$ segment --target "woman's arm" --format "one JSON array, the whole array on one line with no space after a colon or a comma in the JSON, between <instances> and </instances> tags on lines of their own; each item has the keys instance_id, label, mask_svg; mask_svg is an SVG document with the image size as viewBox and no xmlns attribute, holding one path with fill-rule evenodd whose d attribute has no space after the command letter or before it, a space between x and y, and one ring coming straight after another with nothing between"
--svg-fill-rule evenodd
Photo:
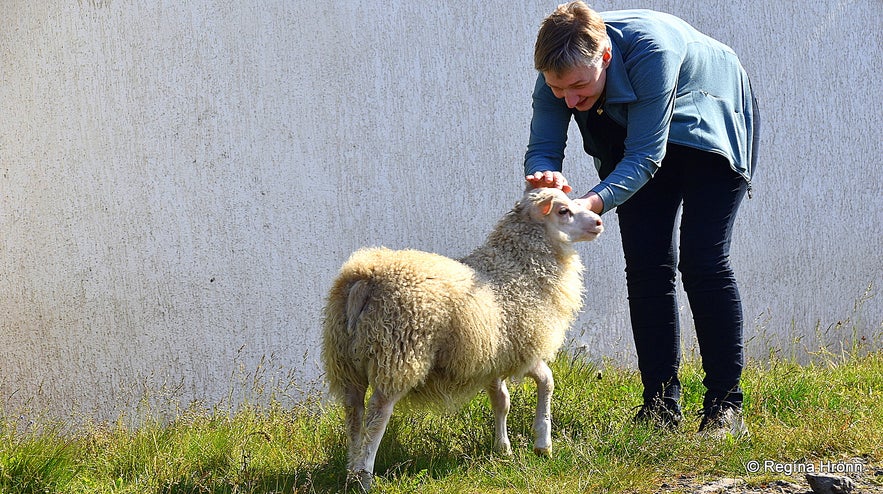
<instances>
[{"instance_id":1,"label":"woman's arm","mask_svg":"<svg viewBox=\"0 0 883 494\"><path fill-rule=\"evenodd\" d=\"M628 105L627 134L624 145L625 150L623 158L609 175L590 191L599 195L603 203L605 212L623 203L652 177L658 169L664 156L674 109L680 60L676 53L649 46L644 52L625 62L629 80L638 100Z\"/></svg>"},{"instance_id":2,"label":"woman's arm","mask_svg":"<svg viewBox=\"0 0 883 494\"><path fill-rule=\"evenodd\" d=\"M539 74L535 86L532 100L533 113L530 126L530 134L524 164L524 171L526 176L531 176L538 172L552 171L561 172L567 138L568 129L572 115L571 111L562 100L555 98L551 90L546 84L543 74Z\"/></svg>"}]
</instances>

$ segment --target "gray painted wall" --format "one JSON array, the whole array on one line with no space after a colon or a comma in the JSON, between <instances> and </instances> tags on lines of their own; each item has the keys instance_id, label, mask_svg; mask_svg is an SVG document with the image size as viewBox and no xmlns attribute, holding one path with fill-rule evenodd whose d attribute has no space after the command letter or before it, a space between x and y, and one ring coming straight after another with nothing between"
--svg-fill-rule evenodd
<instances>
[{"instance_id":1,"label":"gray painted wall","mask_svg":"<svg viewBox=\"0 0 883 494\"><path fill-rule=\"evenodd\" d=\"M536 27L558 1L542 2L353 2L166 2L91 0L48 2L5 0L0 35L0 410L111 418L144 400L244 400L256 374L285 400L294 399L320 375L317 352L323 296L341 262L360 245L411 247L464 256L519 196L534 74L531 58ZM774 347L793 354L866 336L879 346L883 316L883 199L881 87L883 5L877 0L826 2L668 1L595 2L596 9L648 7L678 14L739 52L760 94L765 129L755 197L743 205L732 255L744 294L749 354L762 359ZM572 334L591 356L633 361L616 214L607 214L608 234L581 249L587 269L587 305ZM580 194L597 180L575 134L565 171ZM686 300L683 296L686 351L694 347Z\"/></svg>"}]
</instances>

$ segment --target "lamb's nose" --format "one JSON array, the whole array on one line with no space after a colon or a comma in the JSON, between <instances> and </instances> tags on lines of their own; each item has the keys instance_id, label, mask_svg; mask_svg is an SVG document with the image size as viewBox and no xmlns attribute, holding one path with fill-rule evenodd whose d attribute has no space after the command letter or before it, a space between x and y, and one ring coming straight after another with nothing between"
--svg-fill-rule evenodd
<instances>
[{"instance_id":1,"label":"lamb's nose","mask_svg":"<svg viewBox=\"0 0 883 494\"><path fill-rule=\"evenodd\" d=\"M602 226L603 222L601 218L599 216L596 220L596 226Z\"/></svg>"}]
</instances>

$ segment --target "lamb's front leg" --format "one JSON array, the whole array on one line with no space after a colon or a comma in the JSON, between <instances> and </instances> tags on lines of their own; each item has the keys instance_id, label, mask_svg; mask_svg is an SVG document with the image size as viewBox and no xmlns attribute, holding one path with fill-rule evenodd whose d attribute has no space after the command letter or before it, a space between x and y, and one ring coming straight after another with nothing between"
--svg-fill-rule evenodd
<instances>
[{"instance_id":1,"label":"lamb's front leg","mask_svg":"<svg viewBox=\"0 0 883 494\"><path fill-rule=\"evenodd\" d=\"M507 427L507 417L510 407L510 398L506 384L502 379L497 378L488 386L487 391L490 400L495 421L495 432L494 449L499 453L506 455L512 455L511 444L508 436Z\"/></svg>"},{"instance_id":2,"label":"lamb's front leg","mask_svg":"<svg viewBox=\"0 0 883 494\"><path fill-rule=\"evenodd\" d=\"M536 381L537 389L537 403L536 414L533 427L535 436L534 445L534 452L539 455L543 456L547 456L551 455L552 446L551 431L551 399L554 388L554 379L551 370L544 361L540 361L527 373Z\"/></svg>"}]
</instances>

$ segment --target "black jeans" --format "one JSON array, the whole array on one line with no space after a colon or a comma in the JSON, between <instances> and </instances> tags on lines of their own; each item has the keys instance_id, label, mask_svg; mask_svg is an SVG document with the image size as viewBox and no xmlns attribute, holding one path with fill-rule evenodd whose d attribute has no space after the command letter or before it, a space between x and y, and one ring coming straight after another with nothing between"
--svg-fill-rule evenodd
<instances>
[{"instance_id":1,"label":"black jeans","mask_svg":"<svg viewBox=\"0 0 883 494\"><path fill-rule=\"evenodd\" d=\"M678 371L680 360L680 334L675 286L676 268L681 272L696 330L705 376L705 408L720 400L741 406L742 392L739 384L743 365L743 318L740 294L728 259L735 216L747 189L747 182L731 168L725 158L715 154L670 144L661 167L650 181L617 209L625 258L630 314L646 404L657 398L676 402L681 398ZM676 235L677 214L681 206L680 239Z\"/></svg>"}]
</instances>

